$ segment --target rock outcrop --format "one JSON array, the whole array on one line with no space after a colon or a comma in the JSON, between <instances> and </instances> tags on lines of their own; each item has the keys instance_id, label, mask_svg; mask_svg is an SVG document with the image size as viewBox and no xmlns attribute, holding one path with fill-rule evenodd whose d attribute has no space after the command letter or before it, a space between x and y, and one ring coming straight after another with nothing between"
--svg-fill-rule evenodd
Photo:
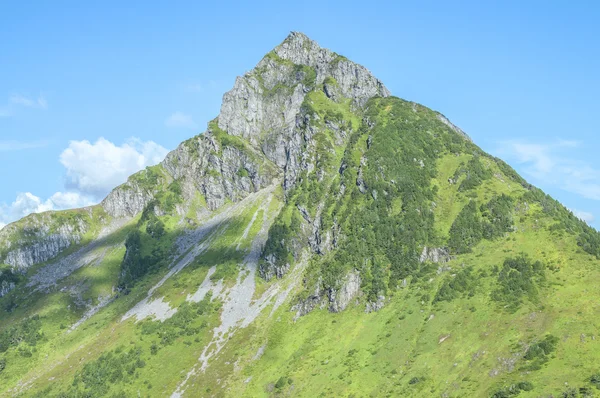
<instances>
[{"instance_id":1,"label":"rock outcrop","mask_svg":"<svg viewBox=\"0 0 600 398\"><path fill-rule=\"evenodd\" d=\"M79 214L67 220L53 218L52 213L44 213L42 214L34 214L18 223L10 225L3 229L0 235L0 253L5 252L3 256L0 254L0 262L10 265L14 271L23 273L33 265L50 260L72 245L79 243L89 226L89 219L87 214Z\"/></svg>"},{"instance_id":2,"label":"rock outcrop","mask_svg":"<svg viewBox=\"0 0 600 398\"><path fill-rule=\"evenodd\" d=\"M329 293L329 310L332 312L339 312L345 310L354 298L355 299L360 293L361 281L360 275L358 271L349 272L344 279L339 290L331 290Z\"/></svg>"},{"instance_id":3,"label":"rock outcrop","mask_svg":"<svg viewBox=\"0 0 600 398\"><path fill-rule=\"evenodd\" d=\"M436 248L432 248L424 247L419 259L421 263L428 261L434 263L444 263L448 262L451 258L449 249L444 247Z\"/></svg>"},{"instance_id":4,"label":"rock outcrop","mask_svg":"<svg viewBox=\"0 0 600 398\"><path fill-rule=\"evenodd\" d=\"M113 217L117 218L132 217L141 212L145 207L153 198L152 192L143 189L137 184L128 180L128 182L114 189L101 203L101 205L107 213Z\"/></svg>"}]
</instances>

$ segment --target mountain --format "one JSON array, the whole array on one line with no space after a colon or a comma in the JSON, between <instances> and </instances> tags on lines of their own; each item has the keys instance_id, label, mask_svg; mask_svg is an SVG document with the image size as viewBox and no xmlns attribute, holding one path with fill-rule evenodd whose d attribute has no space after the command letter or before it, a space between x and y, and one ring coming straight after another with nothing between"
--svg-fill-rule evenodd
<instances>
[{"instance_id":1,"label":"mountain","mask_svg":"<svg viewBox=\"0 0 600 398\"><path fill-rule=\"evenodd\" d=\"M492 397L531 396L593 396L600 387L600 304L600 235L556 201L529 184L501 160L488 155L446 117L419 104L397 98L365 68L294 31L223 96L221 111L204 132L182 143L158 165L139 172L109 194L99 205L75 210L34 214L0 230L0 395L29 397L234 396L346 396Z\"/></svg>"}]
</instances>

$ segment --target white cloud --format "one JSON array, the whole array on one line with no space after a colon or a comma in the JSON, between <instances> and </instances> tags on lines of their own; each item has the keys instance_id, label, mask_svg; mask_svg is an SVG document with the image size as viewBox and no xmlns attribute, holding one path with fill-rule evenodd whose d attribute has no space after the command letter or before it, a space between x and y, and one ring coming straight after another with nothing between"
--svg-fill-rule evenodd
<instances>
[{"instance_id":1,"label":"white cloud","mask_svg":"<svg viewBox=\"0 0 600 398\"><path fill-rule=\"evenodd\" d=\"M87 195L100 199L116 186L126 181L128 176L148 166L156 164L163 160L168 150L152 141L142 142L138 139L133 139L123 145L119 146L101 137L93 144L86 140L80 141L71 141L68 148L64 150L60 156L60 161L66 169L67 188L73 189Z\"/></svg>"},{"instance_id":2,"label":"white cloud","mask_svg":"<svg viewBox=\"0 0 600 398\"><path fill-rule=\"evenodd\" d=\"M98 202L90 197L84 195L78 192L56 192L46 201L46 205L52 206L52 209L62 209L79 208L89 206Z\"/></svg>"},{"instance_id":3,"label":"white cloud","mask_svg":"<svg viewBox=\"0 0 600 398\"><path fill-rule=\"evenodd\" d=\"M554 185L564 190L581 196L588 199L600 200L600 170L596 169L576 155L569 155L568 151L580 147L581 143L576 141L562 140L556 140L552 142L540 143L530 143L518 141L503 142L500 148L497 152L501 155L514 159L518 163L523 164L525 173L544 183Z\"/></svg>"},{"instance_id":4,"label":"white cloud","mask_svg":"<svg viewBox=\"0 0 600 398\"><path fill-rule=\"evenodd\" d=\"M177 111L172 114L166 119L165 124L168 127L193 129L197 128L197 125L190 115L185 114L181 112Z\"/></svg>"},{"instance_id":5,"label":"white cloud","mask_svg":"<svg viewBox=\"0 0 600 398\"><path fill-rule=\"evenodd\" d=\"M10 103L16 105L32 108L47 109L48 104L46 99L40 94L37 99L35 99L18 94L13 94L9 99Z\"/></svg>"},{"instance_id":6,"label":"white cloud","mask_svg":"<svg viewBox=\"0 0 600 398\"><path fill-rule=\"evenodd\" d=\"M66 191L56 192L45 200L29 192L19 193L14 201L10 204L0 203L0 229L9 223L17 220L32 213L38 213L50 210L59 210L84 207L97 203L113 188L126 181L128 176L148 166L156 164L163 160L168 150L152 141L143 142L139 139L133 138L119 146L101 137L94 144L86 140L80 141L71 141L68 147L60 154L60 161L65 168L66 182ZM11 141L0 141L0 151L5 150L23 149L30 146L25 144Z\"/></svg>"},{"instance_id":7,"label":"white cloud","mask_svg":"<svg viewBox=\"0 0 600 398\"><path fill-rule=\"evenodd\" d=\"M592 213L575 209L571 209L571 210L576 217L589 224L595 221L595 217Z\"/></svg>"},{"instance_id":8,"label":"white cloud","mask_svg":"<svg viewBox=\"0 0 600 398\"><path fill-rule=\"evenodd\" d=\"M45 201L30 192L18 193L16 198L10 205L0 204L0 230L7 224L33 213L39 213L51 210L59 210L89 206L95 203L93 199L76 192L57 192Z\"/></svg>"},{"instance_id":9,"label":"white cloud","mask_svg":"<svg viewBox=\"0 0 600 398\"><path fill-rule=\"evenodd\" d=\"M28 141L6 140L0 140L0 152L4 152L21 150L39 148L44 147L48 145L48 141Z\"/></svg>"}]
</instances>

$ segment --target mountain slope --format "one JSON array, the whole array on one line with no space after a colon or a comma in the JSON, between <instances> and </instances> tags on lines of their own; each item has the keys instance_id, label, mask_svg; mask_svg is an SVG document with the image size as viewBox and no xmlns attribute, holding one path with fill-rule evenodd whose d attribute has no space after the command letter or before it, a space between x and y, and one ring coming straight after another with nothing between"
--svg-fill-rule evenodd
<instances>
[{"instance_id":1,"label":"mountain slope","mask_svg":"<svg viewBox=\"0 0 600 398\"><path fill-rule=\"evenodd\" d=\"M597 330L600 237L596 232L555 201L527 183L502 161L486 154L444 116L421 105L394 97L367 69L317 45L302 33L292 33L224 94L220 115L209 123L207 131L181 144L159 165L135 174L96 207L30 216L0 231L0 323L0 394L30 396L507 396L592 395L600 384Z\"/></svg>"}]
</instances>

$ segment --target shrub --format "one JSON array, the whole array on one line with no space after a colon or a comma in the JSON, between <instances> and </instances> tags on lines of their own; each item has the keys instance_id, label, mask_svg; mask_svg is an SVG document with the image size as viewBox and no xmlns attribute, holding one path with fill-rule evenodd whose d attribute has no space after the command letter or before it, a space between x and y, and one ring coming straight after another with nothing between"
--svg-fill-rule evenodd
<instances>
[{"instance_id":1,"label":"shrub","mask_svg":"<svg viewBox=\"0 0 600 398\"><path fill-rule=\"evenodd\" d=\"M513 311L517 309L521 303L525 296L534 302L537 298L537 289L536 285L540 283L545 279L544 266L540 261L532 262L526 255L522 254L518 257L505 259L497 278L498 287L492 292L492 299L504 304L508 309Z\"/></svg>"}]
</instances>

